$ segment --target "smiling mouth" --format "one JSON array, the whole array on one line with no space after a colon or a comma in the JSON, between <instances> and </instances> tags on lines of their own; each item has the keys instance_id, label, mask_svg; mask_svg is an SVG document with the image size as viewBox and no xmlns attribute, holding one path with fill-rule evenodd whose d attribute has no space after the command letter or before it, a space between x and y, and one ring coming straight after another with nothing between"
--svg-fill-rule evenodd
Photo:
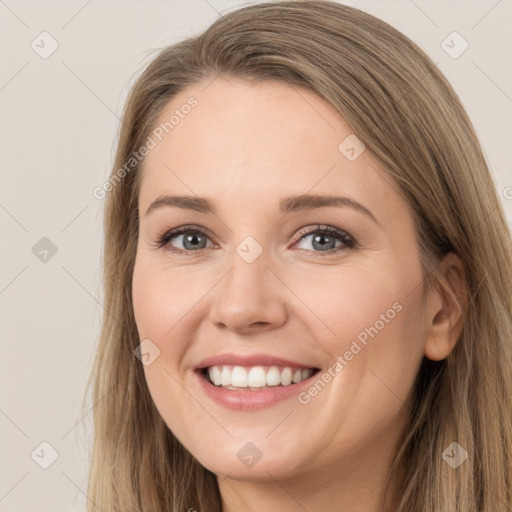
<instances>
[{"instance_id":1,"label":"smiling mouth","mask_svg":"<svg viewBox=\"0 0 512 512\"><path fill-rule=\"evenodd\" d=\"M306 368L275 366L252 366L248 367L229 365L216 365L200 369L201 376L209 383L217 387L235 391L245 390L256 391L280 387L285 387L292 386L308 379L320 371L318 368Z\"/></svg>"}]
</instances>

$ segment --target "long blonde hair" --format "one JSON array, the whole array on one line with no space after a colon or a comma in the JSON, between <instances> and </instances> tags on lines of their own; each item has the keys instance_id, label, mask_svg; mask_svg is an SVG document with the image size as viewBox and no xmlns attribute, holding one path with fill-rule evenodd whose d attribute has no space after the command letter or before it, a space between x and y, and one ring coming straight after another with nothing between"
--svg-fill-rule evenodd
<instances>
[{"instance_id":1,"label":"long blonde hair","mask_svg":"<svg viewBox=\"0 0 512 512\"><path fill-rule=\"evenodd\" d=\"M106 196L104 224L104 319L91 378L94 409L94 441L88 490L90 512L98 507L104 512L181 512L192 508L208 512L221 512L221 500L215 475L200 465L172 434L156 410L145 381L142 365L133 352L140 343L134 319L131 286L138 232L138 175L142 163L133 164L120 178L119 171L146 140L163 108L177 92L192 84L214 80L219 75L252 81L275 80L312 90L336 108L386 172L393 176L412 209L427 289L439 282L438 262L452 250L465 264L469 301L464 311L464 329L453 352L442 362L423 360L416 380L416 398L404 442L388 475L391 483L400 467L408 468L402 481L397 512L506 512L512 510L512 285L511 236L476 134L455 92L433 62L410 40L384 22L357 9L327 1L281 2L263 3L245 7L221 17L202 34L161 50L136 81L125 105L112 177ZM470 455L456 470L446 463L441 454L454 441Z\"/></svg>"}]
</instances>

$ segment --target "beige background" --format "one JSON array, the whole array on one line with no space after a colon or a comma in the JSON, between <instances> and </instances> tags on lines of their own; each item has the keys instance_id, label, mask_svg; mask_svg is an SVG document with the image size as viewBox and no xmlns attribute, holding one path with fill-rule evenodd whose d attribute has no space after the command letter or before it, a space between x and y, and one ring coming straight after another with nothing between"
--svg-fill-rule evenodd
<instances>
[{"instance_id":1,"label":"beige background","mask_svg":"<svg viewBox=\"0 0 512 512\"><path fill-rule=\"evenodd\" d=\"M0 296L2 343L0 402L0 512L29 512L84 511L86 502L87 451L92 413L81 418L80 407L103 312L100 288L101 221L103 202L94 198L91 191L106 180L113 158L113 146L122 105L133 76L151 56L151 51L202 31L221 14L249 2L212 0L168 1L41 1L0 0L0 33L2 53L0 74L1 164L0 210L1 244ZM510 50L511 0L451 1L403 0L387 1L345 1L382 18L417 42L435 61L454 86L473 121L485 149L510 225L512 221L512 192L511 147L512 78ZM440 45L453 30L459 32L470 46L457 60L450 57ZM49 252L44 263L31 250L43 251L41 237L47 237L57 249L56 255ZM50 36L37 36L46 30L59 45L56 51L45 60L30 47L33 40L39 52L51 50ZM48 442L58 453L58 459L46 470L39 465L51 462L51 449L40 442Z\"/></svg>"}]
</instances>

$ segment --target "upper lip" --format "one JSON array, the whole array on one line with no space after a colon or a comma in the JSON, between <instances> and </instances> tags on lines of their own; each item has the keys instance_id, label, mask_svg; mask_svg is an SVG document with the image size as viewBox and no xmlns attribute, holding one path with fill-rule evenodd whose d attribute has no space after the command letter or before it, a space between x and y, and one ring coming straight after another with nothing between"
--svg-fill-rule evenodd
<instances>
[{"instance_id":1,"label":"upper lip","mask_svg":"<svg viewBox=\"0 0 512 512\"><path fill-rule=\"evenodd\" d=\"M249 354L239 355L231 353L224 354L220 354L204 359L196 365L196 369L201 369L213 366L227 365L251 367L254 366L277 366L297 368L307 369L310 368L315 368L314 366L266 354Z\"/></svg>"}]
</instances>

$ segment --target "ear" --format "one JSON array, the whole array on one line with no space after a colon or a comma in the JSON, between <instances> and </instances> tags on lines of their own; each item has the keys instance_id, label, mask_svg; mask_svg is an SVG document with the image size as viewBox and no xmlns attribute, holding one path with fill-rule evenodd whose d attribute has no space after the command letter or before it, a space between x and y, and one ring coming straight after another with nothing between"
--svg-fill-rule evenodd
<instances>
[{"instance_id":1,"label":"ear","mask_svg":"<svg viewBox=\"0 0 512 512\"><path fill-rule=\"evenodd\" d=\"M463 312L467 305L467 287L466 276L463 262L455 253L451 252L445 256L439 265L441 275L433 290L429 292L427 303L427 311L428 333L424 349L425 356L431 360L438 361L446 358L454 348L462 331L463 323Z\"/></svg>"}]
</instances>

